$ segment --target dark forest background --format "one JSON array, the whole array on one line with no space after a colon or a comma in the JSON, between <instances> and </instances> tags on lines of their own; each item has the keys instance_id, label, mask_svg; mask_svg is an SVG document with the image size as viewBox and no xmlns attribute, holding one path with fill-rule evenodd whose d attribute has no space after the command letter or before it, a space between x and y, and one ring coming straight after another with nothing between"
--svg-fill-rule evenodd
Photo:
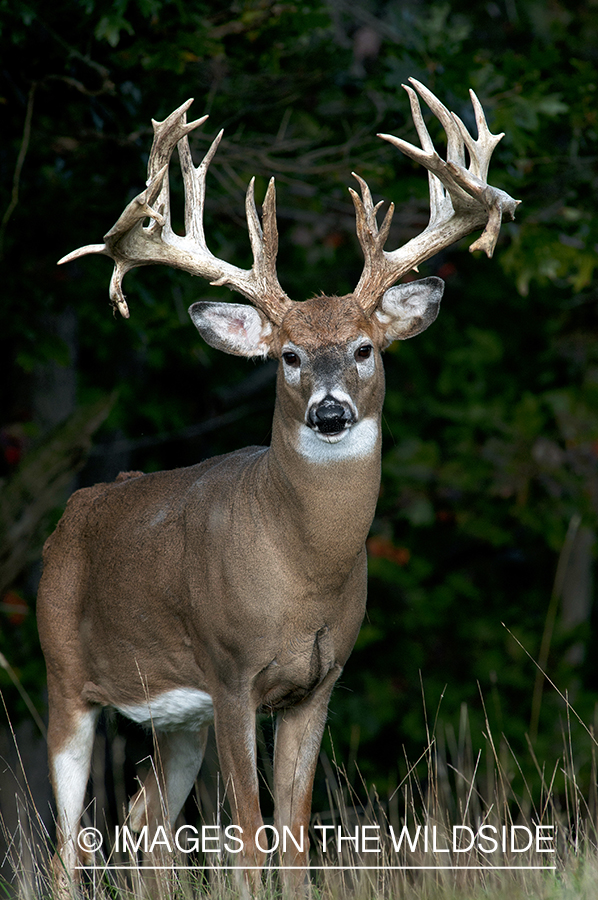
<instances>
[{"instance_id":1,"label":"dark forest background","mask_svg":"<svg viewBox=\"0 0 598 900\"><path fill-rule=\"evenodd\" d=\"M355 651L333 696L325 749L385 795L426 747L428 727L450 747L463 738L464 710L474 750L491 729L512 778L535 777L527 741L550 771L561 753L566 707L558 692L538 678L537 659L589 728L594 724L598 685L592 581L598 506L598 322L596 189L598 185L598 3L551 0L438 1L333 0L186 2L179 0L0 0L0 237L2 256L0 358L0 685L11 721L33 754L36 730L26 698L44 719L45 675L33 615L41 549L73 488L114 477L122 469L152 470L190 464L205 457L269 439L275 367L224 356L201 343L185 309L201 298L237 299L229 291L162 267L134 271L124 280L132 318L114 318L108 302L109 260L91 256L58 268L57 259L78 246L99 241L144 184L152 118L163 119L190 95L196 98L190 114L211 116L190 140L197 161L221 127L226 131L208 178L206 230L212 252L243 267L251 261L244 216L244 191L254 174L260 202L271 174L278 180L279 280L292 299L353 290L362 268L348 188L353 170L368 180L376 199L393 200L398 208L388 246L394 248L427 225L427 174L374 135L387 131L417 143L403 82L415 75L474 128L468 87L478 92L493 132L506 132L491 165L491 182L522 201L515 223L505 226L493 261L467 251L471 238L432 259L420 272L445 278L445 297L438 322L420 337L392 346L386 354L383 483L370 539L369 609ZM177 159L172 164L176 221L183 222ZM589 777L590 750L579 740L580 778ZM42 742L34 767L45 779ZM585 732L571 715L572 742ZM5 786L0 802L7 811L12 789ZM10 754L8 731L0 747Z\"/></svg>"}]
</instances>

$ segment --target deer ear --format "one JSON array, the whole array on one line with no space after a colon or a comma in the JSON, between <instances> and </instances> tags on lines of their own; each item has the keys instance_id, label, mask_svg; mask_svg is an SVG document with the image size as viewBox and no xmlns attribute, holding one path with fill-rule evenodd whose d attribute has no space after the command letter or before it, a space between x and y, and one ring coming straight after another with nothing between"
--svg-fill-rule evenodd
<instances>
[{"instance_id":1,"label":"deer ear","mask_svg":"<svg viewBox=\"0 0 598 900\"><path fill-rule=\"evenodd\" d=\"M266 357L270 349L271 324L257 309L248 305L223 302L200 301L193 304L188 310L194 324L203 338L210 346L230 354L248 357L259 356Z\"/></svg>"},{"instance_id":2,"label":"deer ear","mask_svg":"<svg viewBox=\"0 0 598 900\"><path fill-rule=\"evenodd\" d=\"M425 330L436 319L444 289L444 283L439 277L430 277L395 286L386 291L374 315L383 328L388 344L396 340L403 340L414 336Z\"/></svg>"}]
</instances>

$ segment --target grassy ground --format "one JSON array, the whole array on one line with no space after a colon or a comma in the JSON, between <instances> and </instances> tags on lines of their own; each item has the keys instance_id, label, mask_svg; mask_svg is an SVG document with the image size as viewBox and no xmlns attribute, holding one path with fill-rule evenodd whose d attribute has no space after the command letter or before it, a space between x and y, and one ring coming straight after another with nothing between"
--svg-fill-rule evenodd
<instances>
[{"instance_id":1,"label":"grassy ground","mask_svg":"<svg viewBox=\"0 0 598 900\"><path fill-rule=\"evenodd\" d=\"M598 848L595 807L587 800L588 790L581 790L569 736L565 733L562 756L556 760L550 778L538 767L538 796L527 786L516 794L501 751L486 722L486 751L473 754L470 740L460 738L450 759L435 735L394 792L383 800L357 778L350 782L341 764L322 758L328 781L330 809L313 816L311 894L314 900L398 898L402 900L514 900L591 900L598 895ZM94 868L84 875L82 894L112 900L150 896L166 900L201 897L209 900L248 897L242 878L229 870L203 868L216 857L177 855L159 858L166 868L149 872L144 866L157 860L149 853L142 862L137 853L113 851L113 840L106 836L103 850L96 854ZM21 799L20 826L9 837L10 876L0 887L0 897L51 898L53 892L47 875L51 842L25 786ZM266 899L281 895L276 868L278 860L274 853L259 893ZM564 775L564 791L554 791L554 772ZM225 865L235 864L235 856L219 857ZM461 737L467 734L467 717L464 711ZM588 740L594 760L595 741L588 731ZM589 794L594 795L596 765ZM323 850L323 834L327 835L326 854Z\"/></svg>"}]
</instances>

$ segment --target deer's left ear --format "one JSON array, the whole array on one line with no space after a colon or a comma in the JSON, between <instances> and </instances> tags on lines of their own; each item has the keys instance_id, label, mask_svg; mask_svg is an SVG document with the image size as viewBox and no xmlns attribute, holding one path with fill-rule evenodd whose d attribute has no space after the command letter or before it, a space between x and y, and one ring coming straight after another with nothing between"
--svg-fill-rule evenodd
<instances>
[{"instance_id":1,"label":"deer's left ear","mask_svg":"<svg viewBox=\"0 0 598 900\"><path fill-rule=\"evenodd\" d=\"M383 328L388 345L395 340L402 340L415 336L427 328L436 319L444 289L444 282L439 278L434 276L395 286L386 291L374 315Z\"/></svg>"},{"instance_id":2,"label":"deer's left ear","mask_svg":"<svg viewBox=\"0 0 598 900\"><path fill-rule=\"evenodd\" d=\"M201 335L210 346L230 354L248 357L259 356L266 357L270 349L271 323L255 308L248 305L223 302L200 301L193 304L188 310L193 322Z\"/></svg>"}]
</instances>

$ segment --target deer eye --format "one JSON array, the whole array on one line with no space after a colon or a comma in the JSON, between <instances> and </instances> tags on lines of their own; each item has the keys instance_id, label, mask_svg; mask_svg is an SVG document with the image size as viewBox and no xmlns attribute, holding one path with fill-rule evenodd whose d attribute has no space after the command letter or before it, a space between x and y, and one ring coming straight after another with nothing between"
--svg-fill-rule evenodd
<instances>
[{"instance_id":1,"label":"deer eye","mask_svg":"<svg viewBox=\"0 0 598 900\"><path fill-rule=\"evenodd\" d=\"M300 365L300 357L295 353L291 351L285 351L282 355L283 359L287 365L294 368L298 368Z\"/></svg>"},{"instance_id":2,"label":"deer eye","mask_svg":"<svg viewBox=\"0 0 598 900\"><path fill-rule=\"evenodd\" d=\"M371 344L365 344L358 348L355 354L356 360L363 360L368 359L371 355L373 348Z\"/></svg>"}]
</instances>

